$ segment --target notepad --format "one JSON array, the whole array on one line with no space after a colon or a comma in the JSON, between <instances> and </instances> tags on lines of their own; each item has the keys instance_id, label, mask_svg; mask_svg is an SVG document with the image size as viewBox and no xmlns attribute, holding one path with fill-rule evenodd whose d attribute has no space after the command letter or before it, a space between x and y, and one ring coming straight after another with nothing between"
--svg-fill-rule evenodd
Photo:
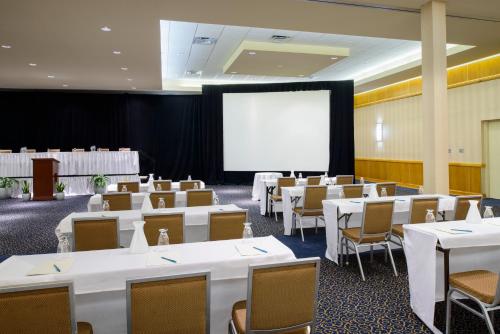
<instances>
[{"instance_id":1,"label":"notepad","mask_svg":"<svg viewBox=\"0 0 500 334\"><path fill-rule=\"evenodd\" d=\"M171 265L175 265L180 263L178 254L177 254L173 252L150 252L147 254L146 265L149 266L158 266Z\"/></svg>"},{"instance_id":2,"label":"notepad","mask_svg":"<svg viewBox=\"0 0 500 334\"><path fill-rule=\"evenodd\" d=\"M487 223L487 224L496 226L500 226L500 221L496 220L492 221L488 219L487 220L483 220L483 222Z\"/></svg>"},{"instance_id":3,"label":"notepad","mask_svg":"<svg viewBox=\"0 0 500 334\"><path fill-rule=\"evenodd\" d=\"M445 232L446 233L455 235L468 234L472 233L473 232L465 231L456 230L449 228L433 228L436 230L441 232ZM459 229L461 228L456 228ZM465 227L464 230L466 229Z\"/></svg>"},{"instance_id":4,"label":"notepad","mask_svg":"<svg viewBox=\"0 0 500 334\"><path fill-rule=\"evenodd\" d=\"M74 258L65 258L63 259L55 259L43 262L37 266L35 266L32 270L27 273L27 276L45 275L52 274L60 274L68 272L71 268L74 262Z\"/></svg>"},{"instance_id":5,"label":"notepad","mask_svg":"<svg viewBox=\"0 0 500 334\"><path fill-rule=\"evenodd\" d=\"M234 245L241 256L249 256L262 255L265 254L252 246L254 245L241 244Z\"/></svg>"}]
</instances>

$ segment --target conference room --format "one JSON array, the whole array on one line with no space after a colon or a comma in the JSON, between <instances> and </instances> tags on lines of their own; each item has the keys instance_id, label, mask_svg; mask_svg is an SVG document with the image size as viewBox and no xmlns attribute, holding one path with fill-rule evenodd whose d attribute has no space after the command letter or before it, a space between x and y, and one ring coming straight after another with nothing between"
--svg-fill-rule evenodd
<instances>
[{"instance_id":1,"label":"conference room","mask_svg":"<svg viewBox=\"0 0 500 334\"><path fill-rule=\"evenodd\" d=\"M0 0L0 333L157 334L334 333L500 333L500 235L500 5L497 0L245 0L125 1Z\"/></svg>"}]
</instances>

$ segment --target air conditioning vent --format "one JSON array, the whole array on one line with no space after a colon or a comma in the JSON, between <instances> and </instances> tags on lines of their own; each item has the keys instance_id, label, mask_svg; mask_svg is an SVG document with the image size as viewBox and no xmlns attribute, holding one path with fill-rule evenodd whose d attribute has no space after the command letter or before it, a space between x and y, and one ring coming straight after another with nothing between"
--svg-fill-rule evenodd
<instances>
[{"instance_id":1,"label":"air conditioning vent","mask_svg":"<svg viewBox=\"0 0 500 334\"><path fill-rule=\"evenodd\" d=\"M280 35L272 35L271 38L272 41L275 42L281 42L286 41L291 39L291 37L290 36Z\"/></svg>"},{"instance_id":2,"label":"air conditioning vent","mask_svg":"<svg viewBox=\"0 0 500 334\"><path fill-rule=\"evenodd\" d=\"M200 36L194 37L193 44L206 45L212 45L216 43L217 41L217 39L216 38Z\"/></svg>"}]
</instances>

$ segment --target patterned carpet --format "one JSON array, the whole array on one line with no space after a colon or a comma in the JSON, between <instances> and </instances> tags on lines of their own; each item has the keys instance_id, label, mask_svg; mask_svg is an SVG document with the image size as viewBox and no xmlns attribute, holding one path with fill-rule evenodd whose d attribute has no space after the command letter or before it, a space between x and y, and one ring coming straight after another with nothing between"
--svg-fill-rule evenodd
<instances>
[{"instance_id":1,"label":"patterned carpet","mask_svg":"<svg viewBox=\"0 0 500 334\"><path fill-rule=\"evenodd\" d=\"M404 255L400 252L394 252L399 277L394 277L390 265L385 263L381 253L376 254L372 264L366 256L362 256L367 282L361 281L356 261L353 257L349 266L339 267L324 258L326 245L324 228L316 235L313 230L306 231L306 242L302 243L299 236L284 236L281 215L278 221L260 215L258 203L251 200L251 186L214 186L222 204L233 203L248 210L255 236L274 235L292 249L297 257L322 256L316 333L431 333L412 312L409 303L407 270ZM0 201L0 262L7 256L17 254L29 254L55 252L57 243L54 230L59 221L68 214L74 211L86 211L88 196L69 197L65 201L43 202L24 202L14 199ZM481 320L455 306L453 312L455 321L453 333L487 333L486 327ZM440 328L444 330L444 305L437 305L436 322ZM500 201L488 199L486 205L495 205L495 215L500 214ZM412 194L414 190L398 189L398 194ZM497 322L497 330L500 331L500 322Z\"/></svg>"}]
</instances>

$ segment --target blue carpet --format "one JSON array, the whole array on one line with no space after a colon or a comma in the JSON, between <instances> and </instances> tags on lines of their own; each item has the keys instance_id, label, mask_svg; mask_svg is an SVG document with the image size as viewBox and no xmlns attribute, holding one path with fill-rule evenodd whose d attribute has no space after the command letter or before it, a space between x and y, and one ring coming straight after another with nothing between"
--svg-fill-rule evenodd
<instances>
[{"instance_id":1,"label":"blue carpet","mask_svg":"<svg viewBox=\"0 0 500 334\"><path fill-rule=\"evenodd\" d=\"M10 257L11 256L1 256L0 254L0 263L4 261Z\"/></svg>"},{"instance_id":2,"label":"blue carpet","mask_svg":"<svg viewBox=\"0 0 500 334\"><path fill-rule=\"evenodd\" d=\"M292 250L297 258L318 257L324 258L326 250L326 236L324 228L318 228L318 234L315 233L314 229L305 229L304 234L305 242L302 242L301 236L299 231L294 235L289 236L283 235L275 236L279 240Z\"/></svg>"}]
</instances>

